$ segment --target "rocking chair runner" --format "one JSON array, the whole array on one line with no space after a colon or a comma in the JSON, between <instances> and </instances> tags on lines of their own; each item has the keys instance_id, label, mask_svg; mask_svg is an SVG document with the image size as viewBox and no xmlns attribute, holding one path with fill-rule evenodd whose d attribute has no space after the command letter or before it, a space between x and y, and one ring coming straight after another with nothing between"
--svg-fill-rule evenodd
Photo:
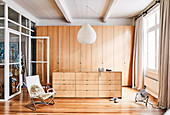
<instances>
[{"instance_id":1,"label":"rocking chair runner","mask_svg":"<svg viewBox=\"0 0 170 115\"><path fill-rule=\"evenodd\" d=\"M49 105L47 104L54 105L55 103L56 102L52 99L55 97L56 93L53 88L48 89L47 92L48 93L45 93L40 83L39 76L40 75L33 75L35 76L30 76L26 77L26 82L28 91L30 96L32 100L32 102L26 105L26 107L34 111L36 110L36 104L40 104ZM35 101L35 99L39 99L42 101ZM31 104L32 106L33 104L34 108L30 107ZM51 99L48 102L47 101L46 103L47 99ZM53 92L50 92L51 91Z\"/></svg>"}]
</instances>

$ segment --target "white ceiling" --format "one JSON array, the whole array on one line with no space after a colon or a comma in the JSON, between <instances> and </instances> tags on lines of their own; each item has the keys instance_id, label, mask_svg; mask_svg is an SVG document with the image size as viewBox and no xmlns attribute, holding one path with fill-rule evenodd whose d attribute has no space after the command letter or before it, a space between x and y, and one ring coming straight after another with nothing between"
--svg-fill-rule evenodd
<instances>
[{"instance_id":1,"label":"white ceiling","mask_svg":"<svg viewBox=\"0 0 170 115\"><path fill-rule=\"evenodd\" d=\"M110 1L111 0L64 0L64 2L70 14L72 19L99 19L103 18L109 5ZM33 15L39 19L64 19L64 17L62 13L56 3L55 0L12 0L15 2ZM152 2L155 0L117 0L117 1L114 5L112 12L109 18L131 18L135 16L141 11L145 8ZM87 4L89 8L86 7Z\"/></svg>"},{"instance_id":2,"label":"white ceiling","mask_svg":"<svg viewBox=\"0 0 170 115\"><path fill-rule=\"evenodd\" d=\"M59 19L59 18L63 19L64 18L62 14L59 9L54 0L12 0L29 12L39 19Z\"/></svg>"}]
</instances>

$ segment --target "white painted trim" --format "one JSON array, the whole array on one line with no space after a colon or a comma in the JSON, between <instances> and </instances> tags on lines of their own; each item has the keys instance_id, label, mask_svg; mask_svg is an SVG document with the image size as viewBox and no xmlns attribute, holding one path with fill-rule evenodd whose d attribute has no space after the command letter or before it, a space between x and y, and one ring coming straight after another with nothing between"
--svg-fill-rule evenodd
<instances>
[{"instance_id":1,"label":"white painted trim","mask_svg":"<svg viewBox=\"0 0 170 115\"><path fill-rule=\"evenodd\" d=\"M36 36L38 37L34 36L31 36L29 40L29 77L31 74L31 63L43 63L41 64L47 63L47 83L49 83L49 41L50 37L48 36ZM31 58L31 39L47 39L47 61L32 61Z\"/></svg>"},{"instance_id":2,"label":"white painted trim","mask_svg":"<svg viewBox=\"0 0 170 115\"><path fill-rule=\"evenodd\" d=\"M31 63L49 63L46 61L31 61Z\"/></svg>"},{"instance_id":3,"label":"white painted trim","mask_svg":"<svg viewBox=\"0 0 170 115\"><path fill-rule=\"evenodd\" d=\"M38 22L38 19L30 13L23 8L12 0L1 0L4 2L10 7L16 11L20 14L32 21L36 23Z\"/></svg>"},{"instance_id":4,"label":"white painted trim","mask_svg":"<svg viewBox=\"0 0 170 115\"><path fill-rule=\"evenodd\" d=\"M108 25L113 26L130 26L134 25L134 21L133 18L126 18L128 19L120 18L117 18L113 19L108 19L106 23L104 23L99 19L74 19L73 18L72 23L68 23L62 20L58 19L40 19L38 23L37 22L37 26L81 26L86 23L91 24L89 25L104 26L110 26Z\"/></svg>"},{"instance_id":5,"label":"white painted trim","mask_svg":"<svg viewBox=\"0 0 170 115\"><path fill-rule=\"evenodd\" d=\"M117 4L118 0L110 0L110 2L104 16L103 21L104 22L106 22L110 16L113 10L115 5Z\"/></svg>"},{"instance_id":6,"label":"white painted trim","mask_svg":"<svg viewBox=\"0 0 170 115\"><path fill-rule=\"evenodd\" d=\"M55 1L58 6L60 10L64 16L67 22L71 23L72 22L72 18L68 9L64 2L64 0L55 0Z\"/></svg>"}]
</instances>

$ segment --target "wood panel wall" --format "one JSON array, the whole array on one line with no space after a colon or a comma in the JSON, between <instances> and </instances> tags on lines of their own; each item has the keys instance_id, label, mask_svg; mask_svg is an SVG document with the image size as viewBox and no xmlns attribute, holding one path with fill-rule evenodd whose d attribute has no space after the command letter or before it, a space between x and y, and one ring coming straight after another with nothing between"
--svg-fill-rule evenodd
<instances>
[{"instance_id":1,"label":"wood panel wall","mask_svg":"<svg viewBox=\"0 0 170 115\"><path fill-rule=\"evenodd\" d=\"M134 26L92 26L96 32L97 38L95 43L91 45L79 44L77 40L77 34L80 28L80 26L40 26L38 27L37 28L37 36L46 36L44 35L50 36L50 81L51 83L52 73L55 70L77 70L81 71L86 70L96 70L99 68L97 67L111 68L114 70L119 70L123 72L123 80L122 82L124 86L131 86L131 82L132 76L131 77L132 57L133 40L134 34Z\"/></svg>"}]
</instances>

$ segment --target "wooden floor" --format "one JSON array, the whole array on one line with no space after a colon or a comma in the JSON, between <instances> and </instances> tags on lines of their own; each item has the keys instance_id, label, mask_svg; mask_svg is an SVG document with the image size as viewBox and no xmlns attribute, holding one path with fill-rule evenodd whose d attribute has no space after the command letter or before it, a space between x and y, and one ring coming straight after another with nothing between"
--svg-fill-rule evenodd
<instances>
[{"instance_id":1,"label":"wooden floor","mask_svg":"<svg viewBox=\"0 0 170 115\"><path fill-rule=\"evenodd\" d=\"M73 115L82 114L88 114L92 115L97 114L112 114L131 115L161 115L165 112L164 111L159 109L154 109L149 105L146 107L143 102L142 104L141 102L135 103L134 100L135 95L137 91L127 87L123 87L123 95L122 99L119 100L119 103L114 103L110 101L108 100L110 99L59 99L55 98L56 105L39 105L38 104L37 109L35 112L25 107L25 105L32 101L29 98L27 90L24 89L22 94L21 94L6 102L0 102L0 114L11 114L24 115L28 114L33 115L41 115L45 114L54 115L60 114L59 115L69 114ZM157 102L155 101L157 100L152 97L151 96L149 101L153 103L156 107Z\"/></svg>"}]
</instances>

